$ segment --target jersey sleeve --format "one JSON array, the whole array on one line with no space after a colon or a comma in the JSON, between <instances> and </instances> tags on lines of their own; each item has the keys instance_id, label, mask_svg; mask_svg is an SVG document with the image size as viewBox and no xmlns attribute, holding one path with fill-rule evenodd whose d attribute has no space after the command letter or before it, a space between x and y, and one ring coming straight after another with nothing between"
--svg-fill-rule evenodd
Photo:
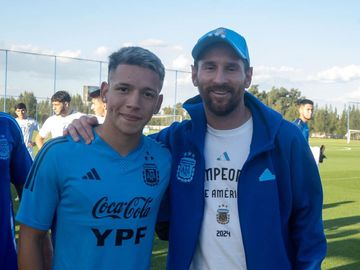
<instances>
[{"instance_id":1,"label":"jersey sleeve","mask_svg":"<svg viewBox=\"0 0 360 270\"><path fill-rule=\"evenodd\" d=\"M23 190L23 195L18 213L16 217L17 221L33 228L41 230L48 230L52 225L58 203L60 196L60 186L59 179L60 179L56 152L58 152L55 147L58 140L52 140L47 143L43 147L36 158L30 172Z\"/></svg>"}]
</instances>

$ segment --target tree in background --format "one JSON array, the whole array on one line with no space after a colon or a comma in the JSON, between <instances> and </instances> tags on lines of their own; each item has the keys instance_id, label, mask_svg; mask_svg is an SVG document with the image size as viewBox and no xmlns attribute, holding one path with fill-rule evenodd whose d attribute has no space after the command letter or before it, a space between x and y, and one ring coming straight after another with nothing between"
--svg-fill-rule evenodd
<instances>
[{"instance_id":1,"label":"tree in background","mask_svg":"<svg viewBox=\"0 0 360 270\"><path fill-rule=\"evenodd\" d=\"M282 114L285 119L292 121L298 117L298 110L297 101L303 97L298 89L287 89L283 87L278 88L272 87L270 91L260 91L258 85L253 85L247 90L264 103ZM347 131L347 122L348 108L344 107L342 113L338 113L338 111L331 106L326 106L322 108L315 106L313 121L309 122L310 132L321 135L332 136L336 138L343 138ZM32 92L25 91L17 98L10 96L6 99L6 111L14 115L14 108L16 103L24 102L28 109L28 114L35 119L41 124L52 114L52 107L49 98L43 99L36 98ZM72 96L71 105L74 110L85 113L91 113L90 105L84 102L79 94ZM353 106L349 108L350 118L350 125L352 129L360 129L360 110L358 106ZM149 125L154 125L165 126L170 124L174 120L170 117L163 118L159 117L150 119ZM182 119L188 119L189 115L182 107L182 103L175 104L175 115L182 115ZM162 114L167 115L174 115L174 106L167 106L162 109ZM4 98L0 98L0 110L3 110Z\"/></svg>"},{"instance_id":2,"label":"tree in background","mask_svg":"<svg viewBox=\"0 0 360 270\"><path fill-rule=\"evenodd\" d=\"M50 99L46 99L39 102L37 108L37 117L35 117L39 124L43 124L48 117L52 115L52 107L50 103Z\"/></svg>"},{"instance_id":3,"label":"tree in background","mask_svg":"<svg viewBox=\"0 0 360 270\"><path fill-rule=\"evenodd\" d=\"M5 111L14 116L15 116L15 105L17 104L17 100L13 97L11 96L6 98L6 107L4 111ZM3 111L4 107L5 98L0 98L0 110Z\"/></svg>"},{"instance_id":4,"label":"tree in background","mask_svg":"<svg viewBox=\"0 0 360 270\"><path fill-rule=\"evenodd\" d=\"M349 124L351 129L353 129L360 130L360 111L359 107L353 106L352 106L348 109L350 109L349 114L350 118L350 122Z\"/></svg>"},{"instance_id":5,"label":"tree in background","mask_svg":"<svg viewBox=\"0 0 360 270\"><path fill-rule=\"evenodd\" d=\"M344 134L346 134L347 130L347 117L346 108L344 108L344 109L339 117L339 119L337 123L336 124L336 137L340 137L339 138Z\"/></svg>"},{"instance_id":6,"label":"tree in background","mask_svg":"<svg viewBox=\"0 0 360 270\"><path fill-rule=\"evenodd\" d=\"M82 97L78 94L71 96L71 106L75 111L79 112L88 113L86 114L90 113L89 106L88 106L85 104L84 103Z\"/></svg>"},{"instance_id":7,"label":"tree in background","mask_svg":"<svg viewBox=\"0 0 360 270\"><path fill-rule=\"evenodd\" d=\"M285 119L292 121L298 117L298 112L297 101L301 98L303 98L300 91L296 89L290 89L290 91L283 87L277 88L273 87L268 93L264 91L260 92L257 85L253 85L247 90L267 105L282 114Z\"/></svg>"},{"instance_id":8,"label":"tree in background","mask_svg":"<svg viewBox=\"0 0 360 270\"><path fill-rule=\"evenodd\" d=\"M189 115L188 114L184 108L182 106L184 105L181 103L177 103L175 106L175 115L180 115L184 118L187 118L185 117ZM172 106L167 106L163 108L162 111L164 115L173 115L174 113L174 107Z\"/></svg>"}]
</instances>

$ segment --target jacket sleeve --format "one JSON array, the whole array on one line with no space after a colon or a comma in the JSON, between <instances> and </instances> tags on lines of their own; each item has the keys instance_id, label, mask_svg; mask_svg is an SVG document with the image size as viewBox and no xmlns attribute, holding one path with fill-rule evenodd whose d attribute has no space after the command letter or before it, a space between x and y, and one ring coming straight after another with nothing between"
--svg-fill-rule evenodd
<instances>
[{"instance_id":1,"label":"jacket sleeve","mask_svg":"<svg viewBox=\"0 0 360 270\"><path fill-rule=\"evenodd\" d=\"M321 269L321 264L326 255L326 240L324 232L322 217L323 195L320 176L318 169L308 144L300 134L292 141L290 155L291 177L291 185L293 197L292 204L292 213L290 219L290 236L294 245L295 251L295 256L294 269L304 269L308 270L313 269Z\"/></svg>"},{"instance_id":2,"label":"jacket sleeve","mask_svg":"<svg viewBox=\"0 0 360 270\"><path fill-rule=\"evenodd\" d=\"M155 228L156 233L161 240L166 240L166 242L169 238L169 229L170 225L169 222L170 216L169 218L170 213L169 200L169 194L168 190L167 190L164 195L161 203L158 215L157 222Z\"/></svg>"},{"instance_id":3,"label":"jacket sleeve","mask_svg":"<svg viewBox=\"0 0 360 270\"><path fill-rule=\"evenodd\" d=\"M9 129L14 140L14 148L12 149L10 165L11 175L11 182L16 186L20 186L24 184L29 171L32 164L32 160L26 147L24 143L20 128L15 121L9 121Z\"/></svg>"},{"instance_id":4,"label":"jacket sleeve","mask_svg":"<svg viewBox=\"0 0 360 270\"><path fill-rule=\"evenodd\" d=\"M158 214L157 221L155 228L156 233L161 240L166 240L166 242L169 238L169 230L170 226L169 222L170 216L170 210L169 193L168 188L163 197ZM160 131L159 133L156 133L149 136L162 143L171 151L171 139L170 135L173 129L174 125L173 123L173 125Z\"/></svg>"}]
</instances>

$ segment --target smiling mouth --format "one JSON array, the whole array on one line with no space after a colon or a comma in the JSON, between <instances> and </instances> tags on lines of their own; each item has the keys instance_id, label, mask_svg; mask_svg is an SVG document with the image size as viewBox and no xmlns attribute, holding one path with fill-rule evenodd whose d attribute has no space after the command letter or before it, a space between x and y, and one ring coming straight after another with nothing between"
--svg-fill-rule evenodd
<instances>
[{"instance_id":1,"label":"smiling mouth","mask_svg":"<svg viewBox=\"0 0 360 270\"><path fill-rule=\"evenodd\" d=\"M224 97L230 95L230 91L226 90L212 90L211 92L210 90L210 95L216 97Z\"/></svg>"},{"instance_id":2,"label":"smiling mouth","mask_svg":"<svg viewBox=\"0 0 360 270\"><path fill-rule=\"evenodd\" d=\"M141 120L141 117L140 117L136 115L130 114L121 114L123 118L127 120L128 121L137 121Z\"/></svg>"},{"instance_id":3,"label":"smiling mouth","mask_svg":"<svg viewBox=\"0 0 360 270\"><path fill-rule=\"evenodd\" d=\"M229 93L229 92L225 90L226 91L220 90L214 90L211 92L217 95L224 95Z\"/></svg>"}]
</instances>

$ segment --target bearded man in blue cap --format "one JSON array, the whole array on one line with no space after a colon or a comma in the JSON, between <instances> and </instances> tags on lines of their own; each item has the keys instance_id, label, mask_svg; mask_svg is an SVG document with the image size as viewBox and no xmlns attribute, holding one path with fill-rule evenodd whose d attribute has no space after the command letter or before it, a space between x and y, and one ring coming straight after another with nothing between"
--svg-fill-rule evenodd
<instances>
[{"instance_id":1,"label":"bearded man in blue cap","mask_svg":"<svg viewBox=\"0 0 360 270\"><path fill-rule=\"evenodd\" d=\"M322 213L322 188L318 170L309 148L297 127L284 119L280 114L266 106L245 90L250 86L253 72L246 42L242 36L230 29L218 28L201 37L191 52L195 62L192 68L192 81L201 94L185 102L184 107L190 114L191 120L175 123L154 136L168 146L172 153L172 162L173 166L170 183L158 224L159 237L169 241L167 265L168 269L249 269L254 270L319 269L326 254L326 241L323 228ZM82 123L74 123L78 130L83 129L88 120L83 119ZM89 131L81 134L87 140L91 139Z\"/></svg>"}]
</instances>

